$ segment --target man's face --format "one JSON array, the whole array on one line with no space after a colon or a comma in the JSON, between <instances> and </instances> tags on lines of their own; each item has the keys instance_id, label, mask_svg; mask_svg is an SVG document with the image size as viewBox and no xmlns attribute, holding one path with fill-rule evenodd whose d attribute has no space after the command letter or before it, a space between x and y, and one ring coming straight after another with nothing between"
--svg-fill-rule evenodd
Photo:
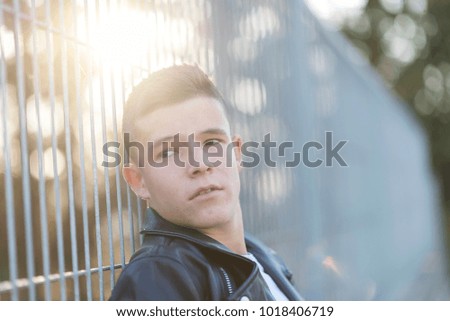
<instances>
[{"instance_id":1,"label":"man's face","mask_svg":"<svg viewBox=\"0 0 450 321\"><path fill-rule=\"evenodd\" d=\"M141 189L137 191L139 196L147 199L148 205L158 212L161 216L172 223L200 230L216 229L233 221L237 215L241 215L239 203L240 182L239 175L242 140L238 137L231 139L229 125L221 104L218 100L208 97L196 97L171 106L157 109L136 123L141 133L148 133L140 136L145 138L145 146L149 141L154 143L149 155L156 164L165 162L166 166L153 166L146 162L144 168L135 168L141 175ZM170 143L176 140L176 134L183 146L175 149ZM233 149L229 146L233 141L237 145ZM229 151L227 163L227 147ZM211 165L218 161L218 165ZM191 146L187 147L189 141Z\"/></svg>"}]
</instances>

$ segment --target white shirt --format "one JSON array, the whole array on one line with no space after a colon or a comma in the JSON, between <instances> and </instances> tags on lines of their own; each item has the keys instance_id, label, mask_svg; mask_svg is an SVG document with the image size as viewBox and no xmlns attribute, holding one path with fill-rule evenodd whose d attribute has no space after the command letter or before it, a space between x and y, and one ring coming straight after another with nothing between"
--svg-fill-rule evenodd
<instances>
[{"instance_id":1,"label":"white shirt","mask_svg":"<svg viewBox=\"0 0 450 321\"><path fill-rule=\"evenodd\" d=\"M276 301L289 301L287 297L284 294L279 288L270 276L266 273L261 265L257 260L251 253L248 253L244 255L243 256L251 260L256 263L259 269L259 270L268 286L270 291L274 297Z\"/></svg>"}]
</instances>

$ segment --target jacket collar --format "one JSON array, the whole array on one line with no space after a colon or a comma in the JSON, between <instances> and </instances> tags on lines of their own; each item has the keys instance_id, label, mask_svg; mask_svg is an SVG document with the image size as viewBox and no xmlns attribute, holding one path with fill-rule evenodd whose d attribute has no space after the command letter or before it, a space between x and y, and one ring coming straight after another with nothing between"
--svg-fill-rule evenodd
<instances>
[{"instance_id":1,"label":"jacket collar","mask_svg":"<svg viewBox=\"0 0 450 321\"><path fill-rule=\"evenodd\" d=\"M254 255L263 267L266 273L270 275L281 291L285 294L288 299L292 301L296 301L303 300L302 296L298 292L288 279L286 274L293 274L289 271L283 271L281 267L287 270L287 268L285 265L272 249L269 248L258 240L250 235L246 235L246 243L248 251ZM278 259L282 262L274 262L273 257ZM269 252L271 254L269 257Z\"/></svg>"}]
</instances>

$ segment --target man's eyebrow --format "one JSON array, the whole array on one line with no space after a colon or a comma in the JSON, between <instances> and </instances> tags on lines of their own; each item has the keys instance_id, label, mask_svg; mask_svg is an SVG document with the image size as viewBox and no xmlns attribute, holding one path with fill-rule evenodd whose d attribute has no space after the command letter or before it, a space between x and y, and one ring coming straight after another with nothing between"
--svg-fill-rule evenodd
<instances>
[{"instance_id":1,"label":"man's eyebrow","mask_svg":"<svg viewBox=\"0 0 450 321\"><path fill-rule=\"evenodd\" d=\"M227 131L224 130L220 128L209 128L205 130L200 132L198 135L212 135L210 134L217 135L221 135L226 136L228 135ZM174 137L180 134L178 133L174 135L169 135L158 139L154 141L153 140L153 145L156 146L157 146L163 142L167 141L171 141L175 140Z\"/></svg>"},{"instance_id":2,"label":"man's eyebrow","mask_svg":"<svg viewBox=\"0 0 450 321\"><path fill-rule=\"evenodd\" d=\"M199 135L216 134L227 136L229 134L226 131L220 128L209 128L199 133Z\"/></svg>"},{"instance_id":3,"label":"man's eyebrow","mask_svg":"<svg viewBox=\"0 0 450 321\"><path fill-rule=\"evenodd\" d=\"M174 140L174 137L179 134L175 134L177 135L169 135L162 138L156 140L152 142L154 146L157 146L163 142L167 141Z\"/></svg>"}]
</instances>

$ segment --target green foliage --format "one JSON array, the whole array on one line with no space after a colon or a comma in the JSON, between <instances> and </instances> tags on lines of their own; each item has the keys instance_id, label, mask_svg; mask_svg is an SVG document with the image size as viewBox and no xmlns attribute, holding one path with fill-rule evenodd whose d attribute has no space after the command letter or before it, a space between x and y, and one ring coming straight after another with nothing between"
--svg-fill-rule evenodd
<instances>
[{"instance_id":1,"label":"green foliage","mask_svg":"<svg viewBox=\"0 0 450 321\"><path fill-rule=\"evenodd\" d=\"M450 18L450 1L438 0L371 0L362 10L346 17L340 21L340 26L349 39L356 45L383 77L388 85L401 97L406 101L423 125L429 136L431 156L435 171L442 188L442 197L445 208L450 208Z\"/></svg>"}]
</instances>

